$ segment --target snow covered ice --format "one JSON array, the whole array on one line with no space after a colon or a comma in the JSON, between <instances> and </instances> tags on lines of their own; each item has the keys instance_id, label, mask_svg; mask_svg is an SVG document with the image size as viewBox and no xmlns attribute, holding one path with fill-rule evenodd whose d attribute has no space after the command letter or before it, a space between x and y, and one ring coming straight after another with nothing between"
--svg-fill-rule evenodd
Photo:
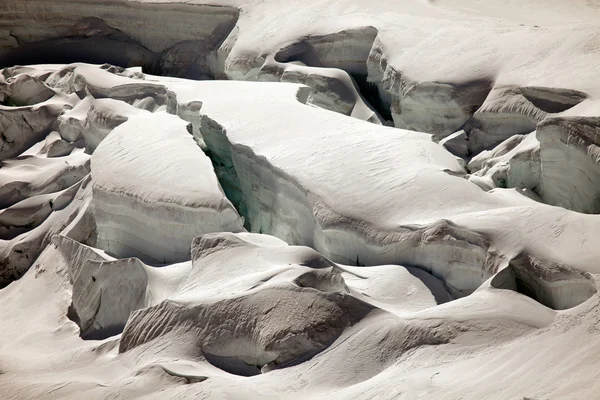
<instances>
[{"instance_id":1,"label":"snow covered ice","mask_svg":"<svg viewBox=\"0 0 600 400\"><path fill-rule=\"evenodd\" d=\"M0 9L0 399L157 399L174 398L283 399L592 399L598 396L600 237L600 48L597 44L600 8L594 1L435 0L380 1L188 0L182 2L141 0L3 0Z\"/></svg>"}]
</instances>

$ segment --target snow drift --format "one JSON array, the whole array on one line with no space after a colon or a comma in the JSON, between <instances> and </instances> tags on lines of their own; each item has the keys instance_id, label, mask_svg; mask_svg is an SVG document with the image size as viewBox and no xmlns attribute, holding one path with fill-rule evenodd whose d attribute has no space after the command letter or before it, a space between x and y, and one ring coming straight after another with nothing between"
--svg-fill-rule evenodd
<instances>
[{"instance_id":1,"label":"snow drift","mask_svg":"<svg viewBox=\"0 0 600 400\"><path fill-rule=\"evenodd\" d=\"M261 398L591 398L595 395L598 306L598 153L597 10L590 2L420 2L285 2L245 0L198 2L28 0L2 2L0 11L0 93L0 298L1 302L0 390L6 398L182 398L203 396Z\"/></svg>"}]
</instances>

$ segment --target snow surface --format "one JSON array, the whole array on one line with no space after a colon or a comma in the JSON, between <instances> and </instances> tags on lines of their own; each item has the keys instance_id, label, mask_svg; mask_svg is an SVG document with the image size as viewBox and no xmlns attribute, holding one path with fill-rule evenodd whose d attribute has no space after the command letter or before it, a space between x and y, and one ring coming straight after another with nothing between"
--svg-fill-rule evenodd
<instances>
[{"instance_id":1,"label":"snow surface","mask_svg":"<svg viewBox=\"0 0 600 400\"><path fill-rule=\"evenodd\" d=\"M489 399L596 398L597 383L600 233L600 131L597 35L600 7L589 1L373 1L188 0L182 1L5 0L0 5L0 73L0 343L0 398L200 398Z\"/></svg>"},{"instance_id":2,"label":"snow surface","mask_svg":"<svg viewBox=\"0 0 600 400\"><path fill-rule=\"evenodd\" d=\"M98 239L97 245L120 257L135 256L157 262L175 262L189 259L189 245L194 237L204 233L226 231L239 231L243 229L243 221L222 191L214 173L209 159L196 145L187 131L185 120L160 112L155 114L136 116L114 129L109 137L97 148L92 157L92 172L94 208Z\"/></svg>"}]
</instances>

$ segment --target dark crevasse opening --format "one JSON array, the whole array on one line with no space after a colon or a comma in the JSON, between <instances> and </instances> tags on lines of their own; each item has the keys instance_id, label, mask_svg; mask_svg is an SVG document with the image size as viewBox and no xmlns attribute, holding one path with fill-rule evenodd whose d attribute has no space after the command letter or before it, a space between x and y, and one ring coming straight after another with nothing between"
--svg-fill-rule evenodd
<instances>
[{"instance_id":1,"label":"dark crevasse opening","mask_svg":"<svg viewBox=\"0 0 600 400\"><path fill-rule=\"evenodd\" d=\"M382 99L377 85L368 81L368 76L363 74L351 74L352 77L356 83L361 95L368 104L381 116L384 121L391 121L393 120L390 106Z\"/></svg>"}]
</instances>

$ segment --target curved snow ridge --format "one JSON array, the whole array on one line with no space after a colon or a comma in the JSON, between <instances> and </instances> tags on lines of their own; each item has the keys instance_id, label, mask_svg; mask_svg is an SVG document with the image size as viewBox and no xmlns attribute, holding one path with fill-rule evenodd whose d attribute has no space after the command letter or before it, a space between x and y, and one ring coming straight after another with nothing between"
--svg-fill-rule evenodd
<instances>
[{"instance_id":1,"label":"curved snow ridge","mask_svg":"<svg viewBox=\"0 0 600 400\"><path fill-rule=\"evenodd\" d=\"M225 267L230 274L242 276L252 274L264 275L269 285L290 281L293 265L306 266L308 270L296 272L292 284L303 287L312 287L321 291L351 293L361 299L395 313L403 315L408 311L418 310L448 301L453 298L448 292L461 297L478 287L481 282L495 273L497 261L492 254L487 254L488 259L483 261L476 258L486 257L485 251L478 248L489 245L483 237L472 234L465 230L461 232L447 224L439 224L425 231L415 232L412 245L418 247L414 242L421 240L423 248L415 251L423 264L430 262L435 266L431 270L433 277L420 269L406 268L399 265L350 267L337 265L316 251L305 247L289 246L283 242L270 236L251 234L209 234L196 238L192 246L192 260L197 269L193 269L187 283L181 287L181 294L175 298L181 301L200 298L212 301L247 286L243 279L238 281L222 274ZM375 279L382 268L389 272L409 271L413 278L407 280L406 276L399 275L399 279L393 283L393 288L384 288L385 284ZM414 291L420 280L426 286L419 292L429 298L423 306L423 299L416 299ZM440 250L448 252L438 256L440 260L424 261L422 254L439 254ZM262 265L244 265L255 256L262 260ZM456 260L449 263L444 259L452 251ZM253 243L257 238L269 239L268 243ZM211 296L197 294L200 289L211 292ZM403 301L393 302L389 296L398 296ZM450 282L465 290L463 292L451 287ZM465 264L474 263L461 269L461 261ZM414 259L409 259L409 254L403 256L414 264ZM410 245L405 246L409 249L401 253L410 253ZM286 270L281 270L277 265L284 265ZM252 289L265 287L264 283ZM440 276L439 281L433 276ZM463 256L466 260L459 260Z\"/></svg>"},{"instance_id":2,"label":"curved snow ridge","mask_svg":"<svg viewBox=\"0 0 600 400\"><path fill-rule=\"evenodd\" d=\"M542 261L533 256L522 253L511 260L508 266L497 274L491 281L490 285L495 288L513 290L532 298L544 305L555 310L562 310L574 307L584 302L597 293L596 282L590 274L556 263Z\"/></svg>"},{"instance_id":3,"label":"curved snow ridge","mask_svg":"<svg viewBox=\"0 0 600 400\"><path fill-rule=\"evenodd\" d=\"M98 246L120 257L137 256L144 260L163 262L175 262L189 259L189 246L194 237L206 232L243 230L243 220L223 193L215 175L210 161L196 145L186 128L187 123L176 117L165 113L145 114L130 118L114 130L99 146L92 157L92 175L94 206L98 237Z\"/></svg>"},{"instance_id":4,"label":"curved snow ridge","mask_svg":"<svg viewBox=\"0 0 600 400\"><path fill-rule=\"evenodd\" d=\"M558 312L542 304L535 298L530 298L515 290L498 290L490 285L490 279L477 290L470 295L437 306L421 310L412 314L403 315L403 318L408 321L428 321L433 320L462 323L474 330L474 324L485 321L489 324L501 330L508 325L516 324L522 327L506 336L520 336L534 330L547 328L557 321ZM499 338L498 333L494 334ZM498 275L502 274L502 270Z\"/></svg>"},{"instance_id":5,"label":"curved snow ridge","mask_svg":"<svg viewBox=\"0 0 600 400\"><path fill-rule=\"evenodd\" d=\"M182 302L198 301L213 302L235 294L240 295L283 284L292 284L296 286L313 288L323 292L351 293L355 297L372 304L383 304L383 308L399 314L433 306L451 299L443 283L427 273L423 271L396 265L369 267L352 267L336 264L315 250L304 246L290 246L281 240L269 235L244 233L219 233L217 234L206 234L196 238L192 244L192 260L193 268L185 284L180 287L178 295L172 299ZM386 286L383 272L395 273L398 279ZM261 262L253 262L254 258Z\"/></svg>"},{"instance_id":6,"label":"curved snow ridge","mask_svg":"<svg viewBox=\"0 0 600 400\"><path fill-rule=\"evenodd\" d=\"M395 265L362 266L358 267L340 265L342 272L341 276L343 282L354 296L377 307L399 316L404 317L410 313L434 307L454 300L454 296L448 291L448 287L444 281L419 268ZM330 284L331 278L327 280L320 276L313 277L314 273L310 275L306 274L301 276L302 280L311 279L319 279Z\"/></svg>"},{"instance_id":7,"label":"curved snow ridge","mask_svg":"<svg viewBox=\"0 0 600 400\"><path fill-rule=\"evenodd\" d=\"M192 244L192 269L185 283L181 285L177 294L170 298L178 303L195 303L202 302L209 303L234 297L238 297L270 288L291 285L297 287L313 288L326 293L338 292L347 294L350 292L341 275L343 269L311 248L300 246L290 246L273 236L244 233L217 233L198 236Z\"/></svg>"}]
</instances>

